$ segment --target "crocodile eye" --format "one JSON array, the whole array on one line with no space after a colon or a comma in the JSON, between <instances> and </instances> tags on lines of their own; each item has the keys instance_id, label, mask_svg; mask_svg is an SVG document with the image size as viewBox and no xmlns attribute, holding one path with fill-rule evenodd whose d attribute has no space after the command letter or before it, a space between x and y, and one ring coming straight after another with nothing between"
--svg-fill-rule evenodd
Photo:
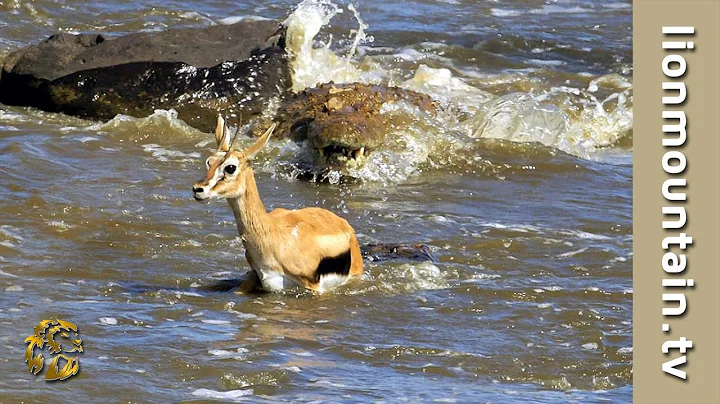
<instances>
[{"instance_id":1,"label":"crocodile eye","mask_svg":"<svg viewBox=\"0 0 720 404\"><path fill-rule=\"evenodd\" d=\"M299 124L291 128L291 131L294 136L298 138L307 137L308 135L308 125L303 123L304 124Z\"/></svg>"},{"instance_id":2,"label":"crocodile eye","mask_svg":"<svg viewBox=\"0 0 720 404\"><path fill-rule=\"evenodd\" d=\"M232 175L236 170L236 166L234 165L227 165L224 170L227 174Z\"/></svg>"}]
</instances>

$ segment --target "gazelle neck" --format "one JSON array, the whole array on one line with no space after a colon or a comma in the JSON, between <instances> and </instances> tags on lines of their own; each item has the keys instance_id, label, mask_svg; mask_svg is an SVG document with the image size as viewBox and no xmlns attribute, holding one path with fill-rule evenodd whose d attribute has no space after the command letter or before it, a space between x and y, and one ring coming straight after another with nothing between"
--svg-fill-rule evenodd
<instances>
[{"instance_id":1,"label":"gazelle neck","mask_svg":"<svg viewBox=\"0 0 720 404\"><path fill-rule=\"evenodd\" d=\"M268 215L259 194L252 169L251 168L247 174L245 190L244 194L236 198L229 198L227 199L233 211L236 221L239 233L244 243L249 241L255 244L259 243L263 237L269 232L269 226Z\"/></svg>"}]
</instances>

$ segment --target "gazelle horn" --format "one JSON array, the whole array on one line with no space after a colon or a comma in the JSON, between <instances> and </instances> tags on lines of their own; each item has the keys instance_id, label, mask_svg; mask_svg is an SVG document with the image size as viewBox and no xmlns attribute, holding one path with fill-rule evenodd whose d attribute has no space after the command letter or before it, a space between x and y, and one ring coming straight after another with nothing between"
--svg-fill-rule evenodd
<instances>
[{"instance_id":1,"label":"gazelle horn","mask_svg":"<svg viewBox=\"0 0 720 404\"><path fill-rule=\"evenodd\" d=\"M231 153L234 149L242 124L242 119L240 115L238 118L237 124L237 128L229 146L229 150Z\"/></svg>"}]
</instances>

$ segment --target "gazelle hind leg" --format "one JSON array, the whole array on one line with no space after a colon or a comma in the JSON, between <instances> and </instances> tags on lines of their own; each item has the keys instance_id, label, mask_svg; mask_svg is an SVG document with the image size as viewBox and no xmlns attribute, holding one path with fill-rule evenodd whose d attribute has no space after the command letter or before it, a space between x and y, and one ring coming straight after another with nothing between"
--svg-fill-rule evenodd
<instances>
[{"instance_id":1,"label":"gazelle hind leg","mask_svg":"<svg viewBox=\"0 0 720 404\"><path fill-rule=\"evenodd\" d=\"M358 241L356 236L353 234L350 241L351 261L351 266L349 272L349 276L357 276L362 275L363 271L363 260L362 255Z\"/></svg>"}]
</instances>

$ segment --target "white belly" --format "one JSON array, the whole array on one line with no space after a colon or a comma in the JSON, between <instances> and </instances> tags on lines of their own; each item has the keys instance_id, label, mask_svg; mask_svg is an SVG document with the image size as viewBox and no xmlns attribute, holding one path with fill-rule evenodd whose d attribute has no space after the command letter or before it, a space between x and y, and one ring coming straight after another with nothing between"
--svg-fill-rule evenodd
<instances>
[{"instance_id":1,"label":"white belly","mask_svg":"<svg viewBox=\"0 0 720 404\"><path fill-rule=\"evenodd\" d=\"M345 283L349 278L348 276L337 274L328 274L320 277L318 288L319 293L323 293L333 289Z\"/></svg>"},{"instance_id":2,"label":"white belly","mask_svg":"<svg viewBox=\"0 0 720 404\"><path fill-rule=\"evenodd\" d=\"M285 289L294 288L299 286L303 286L291 278L286 276L281 273L275 271L264 269L259 269L257 272L261 283L264 290L270 292L281 291ZM318 292L323 293L333 289L345 283L350 278L347 276L336 274L329 274L321 277L318 287Z\"/></svg>"},{"instance_id":3,"label":"white belly","mask_svg":"<svg viewBox=\"0 0 720 404\"><path fill-rule=\"evenodd\" d=\"M286 276L281 273L263 268L261 268L256 271L264 290L269 291L280 291L284 289L300 286L297 282Z\"/></svg>"}]
</instances>

